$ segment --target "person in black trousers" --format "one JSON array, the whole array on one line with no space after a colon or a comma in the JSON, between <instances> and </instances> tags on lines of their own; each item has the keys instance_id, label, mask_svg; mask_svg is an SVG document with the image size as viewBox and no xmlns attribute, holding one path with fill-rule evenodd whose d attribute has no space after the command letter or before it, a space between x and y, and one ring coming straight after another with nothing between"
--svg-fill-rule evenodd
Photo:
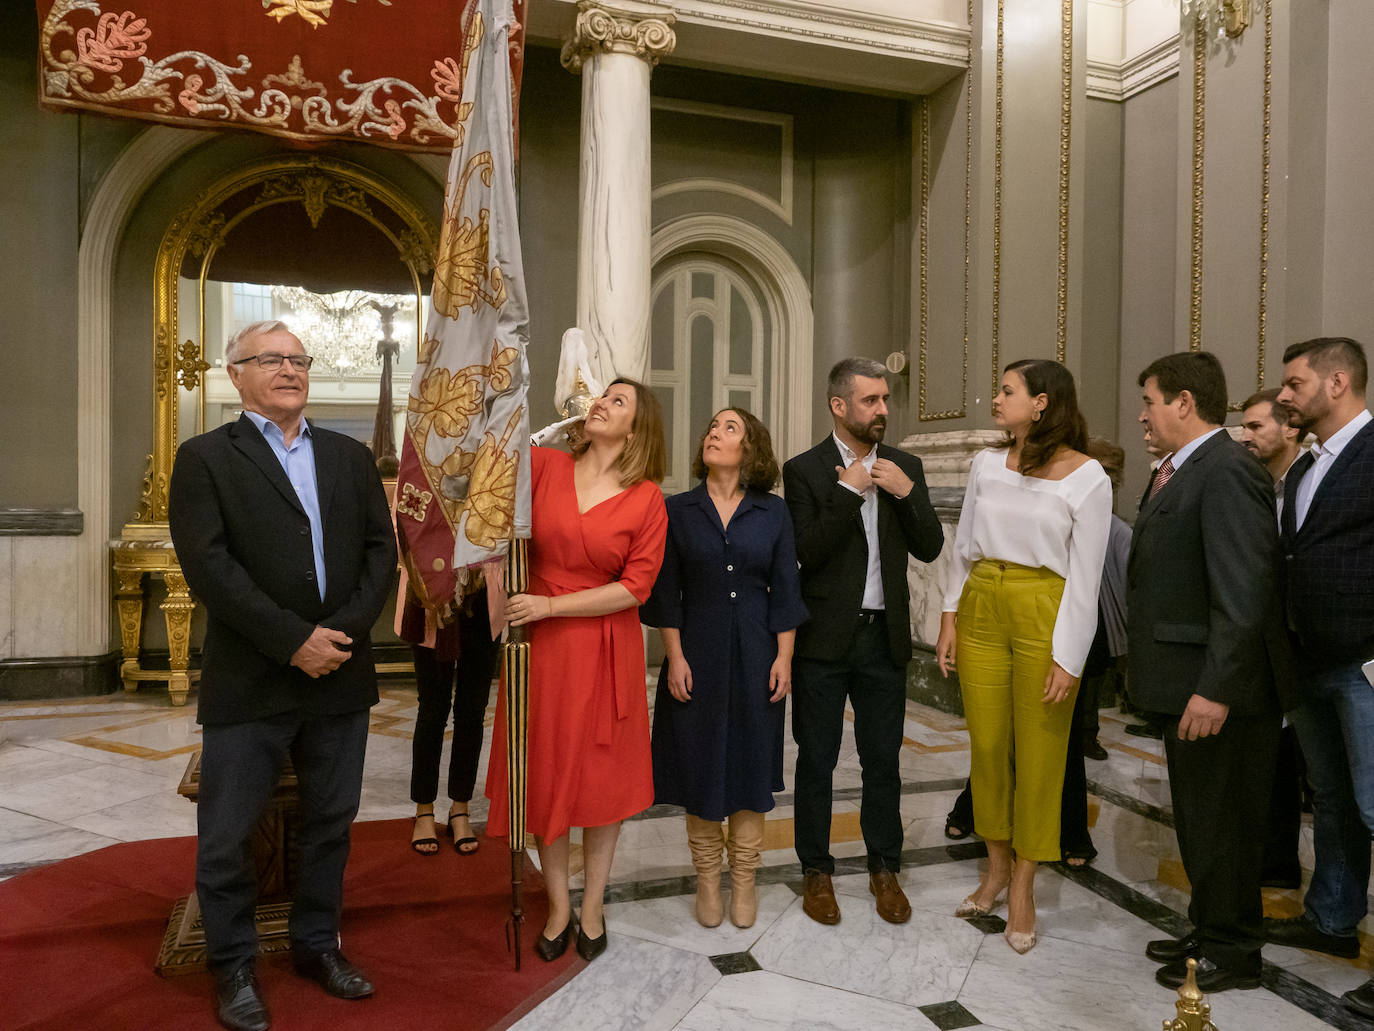
<instances>
[{"instance_id":1,"label":"person in black trousers","mask_svg":"<svg viewBox=\"0 0 1374 1031\"><path fill-rule=\"evenodd\" d=\"M416 599L407 596L405 581L401 584L402 610L398 620L397 634L411 643L419 699L412 744L411 800L417 805L410 847L421 855L434 855L440 850L433 807L437 797L444 735L451 709L454 718L447 783L450 806L446 826L456 852L464 856L478 851L479 843L469 820L469 803L474 790L482 742L483 730L498 645L491 634L485 585L465 598L455 622L436 628Z\"/></svg>"},{"instance_id":2,"label":"person in black trousers","mask_svg":"<svg viewBox=\"0 0 1374 1031\"><path fill-rule=\"evenodd\" d=\"M203 918L207 964L216 981L216 1012L221 1024L236 1031L265 1031L271 1020L256 983L254 964L259 945L254 919L257 885L249 844L288 755L299 782L298 871L288 926L295 970L339 998L360 999L373 993L373 984L341 953L339 937L345 863L360 798L370 707L379 700L369 635L385 601L397 555L385 495L373 457L363 444L304 420L312 359L284 323L273 321L247 325L228 342L225 365L244 406L239 420L187 440L178 451L169 489L168 525L186 581L207 612L197 717L203 727L195 888Z\"/></svg>"},{"instance_id":3,"label":"person in black trousers","mask_svg":"<svg viewBox=\"0 0 1374 1031\"><path fill-rule=\"evenodd\" d=\"M1140 421L1166 456L1156 471L1135 523L1127 575L1130 687L1144 709L1165 714L1164 743L1180 855L1192 890L1188 916L1194 929L1181 937L1150 942L1145 954L1163 964L1155 978L1164 987L1178 988L1189 975L1186 960L1197 959L1196 983L1205 993L1260 986L1262 838L1278 750L1281 711L1293 705L1292 665L1278 592L1279 546L1271 479L1246 450L1223 431L1228 395L1220 362L1207 352L1180 352L1157 359L1138 377L1143 403Z\"/></svg>"},{"instance_id":4,"label":"person in black trousers","mask_svg":"<svg viewBox=\"0 0 1374 1031\"><path fill-rule=\"evenodd\" d=\"M803 913L822 924L838 924L841 915L833 892L834 859L829 849L833 775L842 738L846 698L852 705L863 784L860 818L877 915L892 923L906 922L912 911L897 879L902 843L899 760L905 713L905 671L911 655L907 556L931 563L941 550L944 534L931 504L919 458L883 444L889 394L883 364L867 358L847 358L833 366L826 384L834 431L810 450L789 460L784 467L785 499L794 524L803 598L811 618L798 629L793 676L792 734L798 745L794 810L795 847L804 873Z\"/></svg>"}]
</instances>

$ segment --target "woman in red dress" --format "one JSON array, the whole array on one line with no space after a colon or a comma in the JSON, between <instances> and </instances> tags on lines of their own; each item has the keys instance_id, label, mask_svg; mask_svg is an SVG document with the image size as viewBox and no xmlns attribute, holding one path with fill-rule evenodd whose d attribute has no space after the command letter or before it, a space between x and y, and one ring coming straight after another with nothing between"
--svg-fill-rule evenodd
<instances>
[{"instance_id":1,"label":"woman in red dress","mask_svg":"<svg viewBox=\"0 0 1374 1031\"><path fill-rule=\"evenodd\" d=\"M606 948L603 897L622 820L651 806L654 796L644 652L637 607L648 598L662 563L667 525L664 501L656 484L665 474L665 450L660 406L648 387L624 379L615 381L592 406L572 454L532 448L532 523L529 593L511 596L505 614L513 626L530 624L531 661L528 719L527 829L536 836L550 903L549 917L534 950L550 962L566 951L573 925L569 894L569 828L583 827L584 897L576 948L585 959L593 959ZM488 834L508 834L507 777L503 702L498 704L486 789L490 802Z\"/></svg>"}]
</instances>

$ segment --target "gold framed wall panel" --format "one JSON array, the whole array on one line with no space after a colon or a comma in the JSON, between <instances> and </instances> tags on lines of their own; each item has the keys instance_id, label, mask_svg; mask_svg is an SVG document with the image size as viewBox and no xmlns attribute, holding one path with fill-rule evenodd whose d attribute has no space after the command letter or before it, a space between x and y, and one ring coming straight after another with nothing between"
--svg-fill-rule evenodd
<instances>
[{"instance_id":1,"label":"gold framed wall panel","mask_svg":"<svg viewBox=\"0 0 1374 1031\"><path fill-rule=\"evenodd\" d=\"M1058 268L1056 301L1057 359L1061 364L1065 361L1067 346L1070 172L1072 108L1072 72L1073 0L1061 0L1061 102L1058 213Z\"/></svg>"},{"instance_id":2,"label":"gold framed wall panel","mask_svg":"<svg viewBox=\"0 0 1374 1031\"><path fill-rule=\"evenodd\" d=\"M1193 28L1192 137L1189 290L1189 351L1201 351L1204 283L1205 177L1207 68L1209 39L1201 10L1194 17ZM1263 65L1262 70L1258 266L1256 327L1255 390L1263 389L1266 374L1271 196L1273 50L1273 4L1262 2L1264 18ZM1229 403L1229 411L1240 412L1244 403L1239 400Z\"/></svg>"},{"instance_id":3,"label":"gold framed wall panel","mask_svg":"<svg viewBox=\"0 0 1374 1031\"><path fill-rule=\"evenodd\" d=\"M995 51L994 116L994 156L991 330L992 395L996 394L1000 386L1000 302L1002 242L1003 162L1003 116L1005 61L1005 0L997 0Z\"/></svg>"},{"instance_id":4,"label":"gold framed wall panel","mask_svg":"<svg viewBox=\"0 0 1374 1031\"><path fill-rule=\"evenodd\" d=\"M1056 359L1063 363L1067 353L1068 318L1072 119L1073 30L1074 0L1060 0L1060 107L1057 213L1056 336ZM1005 0L997 0L994 118L993 249L991 337L993 394L1000 388L1001 272L1003 246L1005 50Z\"/></svg>"},{"instance_id":5,"label":"gold framed wall panel","mask_svg":"<svg viewBox=\"0 0 1374 1031\"><path fill-rule=\"evenodd\" d=\"M974 69L971 49L964 94L965 106L965 147L963 208L962 332L960 399L958 408L936 411L929 410L927 393L929 300L929 255L930 155L929 142L931 121L928 97L923 97L920 104L920 134L919 325L919 355L918 422L931 422L966 418L967 414L970 326L970 288L971 256ZM970 27L974 16L973 0L969 0L967 9Z\"/></svg>"},{"instance_id":6,"label":"gold framed wall panel","mask_svg":"<svg viewBox=\"0 0 1374 1031\"><path fill-rule=\"evenodd\" d=\"M432 271L439 238L431 219L397 187L363 166L321 156L287 155L245 165L222 175L172 219L159 245L154 268L154 439L134 524L166 523L168 486L178 439L177 389L198 387L204 368L204 325L200 325L200 341L175 344L179 334L178 280L189 257L198 261L200 290L215 253L238 222L263 208L282 203L301 203L314 223L328 206L338 206L369 222L395 246L400 259L408 266L418 296L421 292L421 277ZM233 203L253 190L242 205Z\"/></svg>"},{"instance_id":7,"label":"gold framed wall panel","mask_svg":"<svg viewBox=\"0 0 1374 1031\"><path fill-rule=\"evenodd\" d=\"M1201 349L1203 271L1205 118L1207 36L1203 9L1199 6L1194 18L1193 33L1192 134L1190 243L1189 338L1189 350L1196 351Z\"/></svg>"}]
</instances>

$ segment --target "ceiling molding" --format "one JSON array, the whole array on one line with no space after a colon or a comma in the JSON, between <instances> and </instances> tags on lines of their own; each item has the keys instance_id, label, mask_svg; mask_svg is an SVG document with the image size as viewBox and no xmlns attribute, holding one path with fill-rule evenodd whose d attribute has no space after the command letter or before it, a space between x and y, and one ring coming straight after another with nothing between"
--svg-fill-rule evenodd
<instances>
[{"instance_id":1,"label":"ceiling molding","mask_svg":"<svg viewBox=\"0 0 1374 1031\"><path fill-rule=\"evenodd\" d=\"M1120 64L1088 60L1087 67L1086 93L1091 98L1116 101L1123 101L1177 74L1179 65L1179 35L1175 34L1146 51Z\"/></svg>"}]
</instances>

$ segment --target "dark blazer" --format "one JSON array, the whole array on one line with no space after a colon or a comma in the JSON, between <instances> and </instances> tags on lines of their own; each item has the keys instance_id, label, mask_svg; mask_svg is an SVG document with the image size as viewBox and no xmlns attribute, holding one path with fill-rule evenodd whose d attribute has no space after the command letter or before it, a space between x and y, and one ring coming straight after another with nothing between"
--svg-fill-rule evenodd
<instances>
[{"instance_id":1,"label":"dark blazer","mask_svg":"<svg viewBox=\"0 0 1374 1031\"><path fill-rule=\"evenodd\" d=\"M170 483L168 518L172 540L191 591L205 604L208 616L199 689L198 720L204 724L243 722L297 709L312 714L335 714L365 709L379 700L369 635L391 589L397 554L386 499L370 450L344 435L311 425L324 543L326 593L322 602L318 593L309 521L282 466L261 432L245 415L237 421L188 440L179 449ZM314 680L288 662L318 625L343 631L353 639L351 658L332 673Z\"/></svg>"},{"instance_id":2,"label":"dark blazer","mask_svg":"<svg viewBox=\"0 0 1374 1031\"><path fill-rule=\"evenodd\" d=\"M1291 658L1277 591L1278 541L1273 488L1267 473L1246 449L1222 432L1203 442L1152 500L1147 495L1135 522L1127 575L1130 691L1134 703L1149 711L1181 715L1193 693L1226 705L1239 714L1262 714L1292 707Z\"/></svg>"},{"instance_id":3,"label":"dark blazer","mask_svg":"<svg viewBox=\"0 0 1374 1031\"><path fill-rule=\"evenodd\" d=\"M1288 619L1304 658L1320 666L1342 666L1374 659L1374 421L1365 425L1346 445L1319 485L1301 529L1296 529L1296 492L1301 476L1290 476L1285 485L1282 544L1285 558ZM1300 457L1304 476L1310 463Z\"/></svg>"},{"instance_id":4,"label":"dark blazer","mask_svg":"<svg viewBox=\"0 0 1374 1031\"><path fill-rule=\"evenodd\" d=\"M798 629L795 655L810 659L837 661L847 653L857 630L867 566L867 543L861 516L862 497L840 484L835 466L843 464L833 436L828 435L818 445L786 462L783 469L785 497L794 525L797 554L801 569L802 596L811 618ZM920 458L881 444L877 456L895 462L913 482L913 490L902 501L878 489L878 541L890 653L893 664L904 668L912 655L906 556L930 563L940 554L944 534L929 499Z\"/></svg>"}]
</instances>

